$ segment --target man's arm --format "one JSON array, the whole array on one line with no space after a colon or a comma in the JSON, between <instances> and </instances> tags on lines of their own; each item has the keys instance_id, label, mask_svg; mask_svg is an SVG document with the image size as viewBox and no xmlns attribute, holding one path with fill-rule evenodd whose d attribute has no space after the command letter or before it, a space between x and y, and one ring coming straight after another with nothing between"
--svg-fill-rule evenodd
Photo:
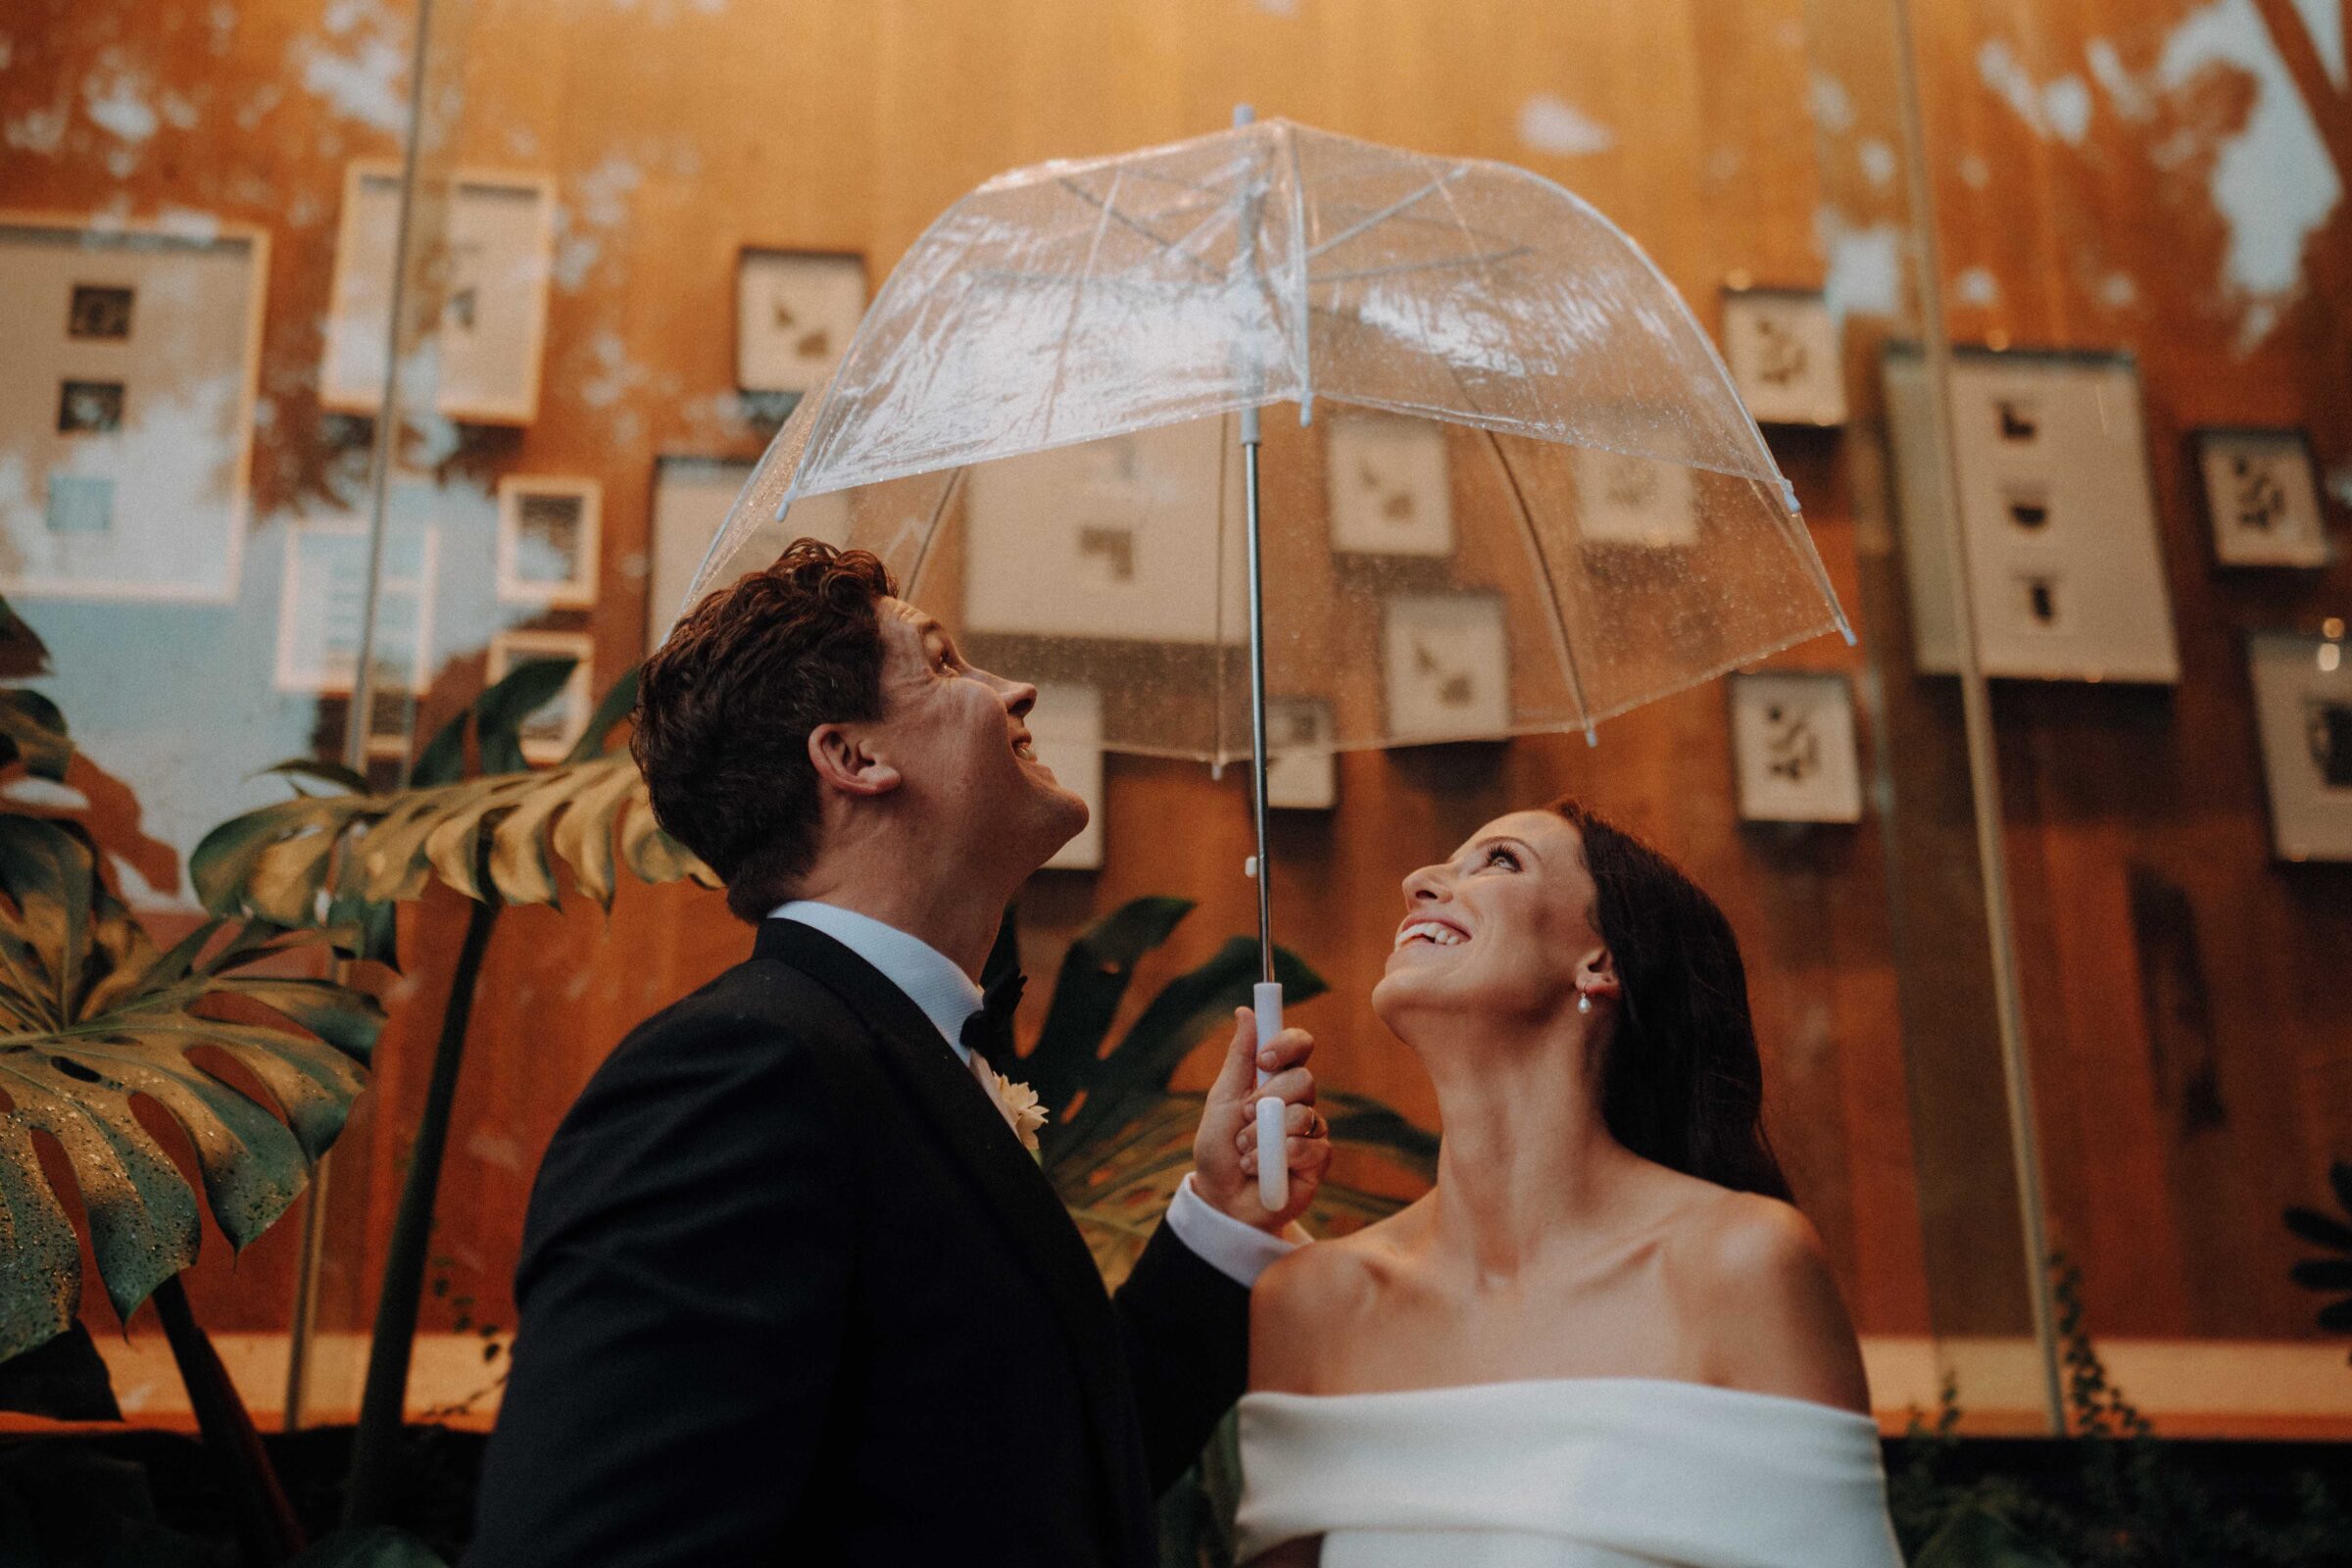
<instances>
[{"instance_id":1,"label":"man's arm","mask_svg":"<svg viewBox=\"0 0 2352 1568\"><path fill-rule=\"evenodd\" d=\"M637 1042L569 1115L542 1164L517 1289L519 1317L513 1372L485 1460L470 1562L489 1568L628 1568L761 1560L776 1548L814 1464L843 1334L854 1200L838 1131L807 1048L772 1030L729 1021L699 1029L679 1019L664 1026L691 1036Z\"/></svg>"}]
</instances>

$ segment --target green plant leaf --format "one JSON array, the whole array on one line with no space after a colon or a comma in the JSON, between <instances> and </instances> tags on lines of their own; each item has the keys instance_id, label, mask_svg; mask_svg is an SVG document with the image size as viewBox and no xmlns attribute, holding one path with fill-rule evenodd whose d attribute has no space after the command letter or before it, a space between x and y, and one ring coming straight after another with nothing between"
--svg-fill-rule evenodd
<instances>
[{"instance_id":1,"label":"green plant leaf","mask_svg":"<svg viewBox=\"0 0 2352 1568\"><path fill-rule=\"evenodd\" d=\"M2292 1206L2283 1211L2284 1222L2295 1235L2313 1245L2352 1254L2352 1228L2319 1211L2299 1206Z\"/></svg>"},{"instance_id":2,"label":"green plant leaf","mask_svg":"<svg viewBox=\"0 0 2352 1568\"><path fill-rule=\"evenodd\" d=\"M1952 1518L1912 1560L1911 1568L2069 1568L2066 1563L2025 1537L1999 1516L1973 1504Z\"/></svg>"},{"instance_id":3,"label":"green plant leaf","mask_svg":"<svg viewBox=\"0 0 2352 1568\"><path fill-rule=\"evenodd\" d=\"M0 688L0 764L20 760L30 773L60 783L69 770L74 749L62 710L48 698L24 687Z\"/></svg>"},{"instance_id":4,"label":"green plant leaf","mask_svg":"<svg viewBox=\"0 0 2352 1568\"><path fill-rule=\"evenodd\" d=\"M1416 1124L1385 1104L1365 1097L1328 1091L1319 1096L1319 1103L1328 1118L1333 1143L1376 1149L1427 1179L1434 1179L1440 1146L1439 1135Z\"/></svg>"},{"instance_id":5,"label":"green plant leaf","mask_svg":"<svg viewBox=\"0 0 2352 1568\"><path fill-rule=\"evenodd\" d=\"M520 746L520 725L562 692L579 662L569 658L535 656L526 658L499 681L491 685L473 705L476 744L484 776L526 771L529 765Z\"/></svg>"},{"instance_id":6,"label":"green plant leaf","mask_svg":"<svg viewBox=\"0 0 2352 1568\"><path fill-rule=\"evenodd\" d=\"M304 779L330 784L349 793L365 795L369 792L369 784L364 775L339 762L313 758L299 758L286 760L262 770L256 777L280 776L297 780Z\"/></svg>"},{"instance_id":7,"label":"green plant leaf","mask_svg":"<svg viewBox=\"0 0 2352 1568\"><path fill-rule=\"evenodd\" d=\"M1079 935L1065 955L1037 1046L1023 1063L1028 1082L1059 1118L1077 1095L1097 1077L1102 1045L1130 986L1135 965L1164 943L1195 906L1194 901L1163 897L1133 900Z\"/></svg>"},{"instance_id":8,"label":"green plant leaf","mask_svg":"<svg viewBox=\"0 0 2352 1568\"><path fill-rule=\"evenodd\" d=\"M564 763L576 763L593 760L606 754L605 741L611 730L634 710L639 682L639 668L633 665L603 696L578 739L564 760Z\"/></svg>"},{"instance_id":9,"label":"green plant leaf","mask_svg":"<svg viewBox=\"0 0 2352 1568\"><path fill-rule=\"evenodd\" d=\"M286 1563L284 1568L447 1568L445 1560L420 1539L390 1527L372 1526L338 1531L315 1543Z\"/></svg>"},{"instance_id":10,"label":"green plant leaf","mask_svg":"<svg viewBox=\"0 0 2352 1568\"><path fill-rule=\"evenodd\" d=\"M51 1339L73 1319L80 1292L79 1249L37 1156L35 1134L54 1138L72 1168L86 1212L97 1269L119 1313L126 1316L157 1285L194 1260L200 1232L195 1192L130 1110L133 1096L148 1097L182 1127L195 1153L207 1203L232 1244L241 1249L271 1225L306 1185L310 1165L336 1136L365 1076L339 1046L370 1044L381 1017L373 999L324 981L226 979L224 971L278 950L289 938L274 926L248 926L204 953L219 924L160 955L95 875L95 852L83 837L39 819L0 815L0 881L16 922L36 935L0 978L0 1088L11 1107L0 1115L0 1360ZM287 1121L205 1070L187 1055L199 1046L220 1049L252 1071L286 1108ZM213 995L239 991L288 1020L282 1025L224 1021L198 1010Z\"/></svg>"},{"instance_id":11,"label":"green plant leaf","mask_svg":"<svg viewBox=\"0 0 2352 1568\"><path fill-rule=\"evenodd\" d=\"M29 1350L0 1364L0 1409L65 1421L121 1421L122 1413L113 1393L109 1371L83 1324L77 1320L60 1334Z\"/></svg>"},{"instance_id":12,"label":"green plant leaf","mask_svg":"<svg viewBox=\"0 0 2352 1568\"><path fill-rule=\"evenodd\" d=\"M1234 1009L1248 1004L1259 973L1257 947L1252 939L1235 936L1202 965L1171 980L1148 1005L1125 1036L1093 1072L1086 1102L1055 1137L1075 1142L1121 1125L1165 1089L1171 1075L1195 1047L1229 1020ZM1276 949L1276 976L1285 988L1286 1004L1301 1004L1328 989L1322 978L1294 954Z\"/></svg>"}]
</instances>

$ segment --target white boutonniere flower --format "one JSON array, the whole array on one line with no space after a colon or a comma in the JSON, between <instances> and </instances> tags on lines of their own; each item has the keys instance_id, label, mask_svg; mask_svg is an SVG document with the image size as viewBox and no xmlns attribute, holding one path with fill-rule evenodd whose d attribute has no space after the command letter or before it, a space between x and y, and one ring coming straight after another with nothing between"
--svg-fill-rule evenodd
<instances>
[{"instance_id":1,"label":"white boutonniere flower","mask_svg":"<svg viewBox=\"0 0 2352 1568\"><path fill-rule=\"evenodd\" d=\"M1025 1150L1035 1155L1041 1152L1037 1133L1048 1121L1050 1113L1040 1102L1037 1093L1027 1084L1012 1081L1001 1074L992 1074L995 1080L994 1095L997 1104Z\"/></svg>"}]
</instances>

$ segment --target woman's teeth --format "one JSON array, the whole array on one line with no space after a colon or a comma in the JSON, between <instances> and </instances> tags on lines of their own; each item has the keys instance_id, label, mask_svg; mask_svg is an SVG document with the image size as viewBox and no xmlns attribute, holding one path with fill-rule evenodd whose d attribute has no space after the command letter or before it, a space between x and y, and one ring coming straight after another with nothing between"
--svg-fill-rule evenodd
<instances>
[{"instance_id":1,"label":"woman's teeth","mask_svg":"<svg viewBox=\"0 0 2352 1568\"><path fill-rule=\"evenodd\" d=\"M1400 932L1396 945L1400 947L1418 938L1425 938L1438 946L1456 946L1467 940L1464 936L1450 927L1435 922L1424 921L1407 926Z\"/></svg>"}]
</instances>

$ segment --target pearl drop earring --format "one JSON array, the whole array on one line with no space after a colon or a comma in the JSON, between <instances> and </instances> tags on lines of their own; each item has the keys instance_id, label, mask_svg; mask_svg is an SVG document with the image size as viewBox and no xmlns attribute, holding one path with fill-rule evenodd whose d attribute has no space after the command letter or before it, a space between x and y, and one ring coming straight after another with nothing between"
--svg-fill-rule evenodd
<instances>
[{"instance_id":1,"label":"pearl drop earring","mask_svg":"<svg viewBox=\"0 0 2352 1568\"><path fill-rule=\"evenodd\" d=\"M1581 1013L1588 1014L1593 1009L1590 994L1580 994L1576 1009Z\"/></svg>"}]
</instances>

